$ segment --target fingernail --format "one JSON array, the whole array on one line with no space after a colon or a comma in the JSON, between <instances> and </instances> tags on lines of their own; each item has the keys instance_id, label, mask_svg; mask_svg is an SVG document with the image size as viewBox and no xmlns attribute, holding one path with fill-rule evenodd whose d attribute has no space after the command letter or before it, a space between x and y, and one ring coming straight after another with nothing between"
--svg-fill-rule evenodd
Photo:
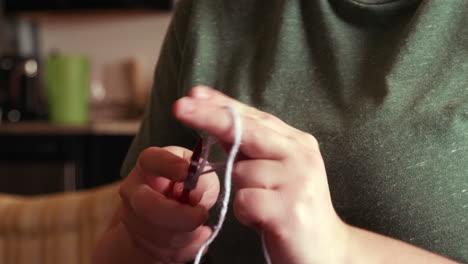
<instances>
[{"instance_id":1,"label":"fingernail","mask_svg":"<svg viewBox=\"0 0 468 264\"><path fill-rule=\"evenodd\" d=\"M195 104L192 99L185 97L187 98L184 98L180 99L179 104L179 108L180 114L189 114L193 112L194 112L195 108L196 108Z\"/></svg>"},{"instance_id":2,"label":"fingernail","mask_svg":"<svg viewBox=\"0 0 468 264\"><path fill-rule=\"evenodd\" d=\"M212 92L210 88L202 86L198 86L194 88L192 94L191 94L194 98L201 99L207 99L211 97L212 96Z\"/></svg>"}]
</instances>

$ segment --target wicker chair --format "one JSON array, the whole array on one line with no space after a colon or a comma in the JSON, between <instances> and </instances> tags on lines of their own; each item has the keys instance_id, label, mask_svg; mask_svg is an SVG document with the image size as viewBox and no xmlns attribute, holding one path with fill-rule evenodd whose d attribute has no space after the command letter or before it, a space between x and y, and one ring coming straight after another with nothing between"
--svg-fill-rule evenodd
<instances>
[{"instance_id":1,"label":"wicker chair","mask_svg":"<svg viewBox=\"0 0 468 264\"><path fill-rule=\"evenodd\" d=\"M90 263L91 252L99 235L104 231L112 216L119 202L118 190L119 182L91 190L40 196L19 196L0 194L0 264L86 264Z\"/></svg>"}]
</instances>

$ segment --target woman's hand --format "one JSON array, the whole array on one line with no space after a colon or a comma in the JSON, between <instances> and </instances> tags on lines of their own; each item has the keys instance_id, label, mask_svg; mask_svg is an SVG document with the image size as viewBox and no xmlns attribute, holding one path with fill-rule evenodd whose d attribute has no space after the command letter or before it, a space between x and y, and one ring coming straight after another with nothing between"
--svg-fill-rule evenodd
<instances>
[{"instance_id":1,"label":"woman's hand","mask_svg":"<svg viewBox=\"0 0 468 264\"><path fill-rule=\"evenodd\" d=\"M210 88L196 87L186 96L175 103L174 116L186 124L205 131L218 138L223 145L228 146L233 142L232 117L223 106L230 105L238 111L243 125L243 135L239 158L235 165L233 178L236 189L234 208L236 216L242 223L255 229L263 235L273 264L358 263L401 263L424 264L457 263L446 258L397 240L347 225L335 213L330 196L324 164L315 138L290 126L273 116L242 104ZM186 178L191 151L177 147L161 148L150 148L144 151L139 158L136 166L124 181L121 188L122 206L108 231L104 234L95 250L94 263L180 263L193 260L198 250L211 234L211 229L203 225L207 216L207 211L218 199L219 183L214 173L203 175L196 189L190 193L189 206L174 200L181 192L181 182Z\"/></svg>"},{"instance_id":2,"label":"woman's hand","mask_svg":"<svg viewBox=\"0 0 468 264\"><path fill-rule=\"evenodd\" d=\"M295 129L273 116L238 102L215 90L205 87L195 87L188 96L181 99L174 104L174 114L176 118L190 126L203 130L219 139L222 144L228 145L233 142L232 117L222 106L230 105L239 112L243 128L243 136L240 151L240 159L235 163L233 179L236 189L234 208L237 219L244 224L264 233L267 247L273 262L280 264L343 263L346 251L347 225L342 222L335 212L331 202L325 169L316 139L311 135Z\"/></svg>"},{"instance_id":3,"label":"woman's hand","mask_svg":"<svg viewBox=\"0 0 468 264\"><path fill-rule=\"evenodd\" d=\"M210 88L197 87L174 105L174 115L181 121L191 126L205 131L218 138L223 145L228 146L233 142L232 117L223 106L230 105L238 111L243 125L243 136L238 160L235 164L233 178L236 189L234 208L236 216L242 223L255 229L263 235L273 264L358 263L402 263L425 264L457 263L446 258L397 240L347 225L335 213L330 196L324 164L315 138L290 126L273 116L242 104ZM191 154L189 150L177 147L161 148L149 148L140 155L136 166L124 181L121 188L122 206L108 231L104 234L95 250L94 263L180 263L193 260L198 250L211 234L211 229L203 225L207 216L207 211L218 199L219 183L214 173L203 175L196 189L190 193L189 206L174 200L181 192L181 183L186 177Z\"/></svg>"},{"instance_id":4,"label":"woman's hand","mask_svg":"<svg viewBox=\"0 0 468 264\"><path fill-rule=\"evenodd\" d=\"M181 263L193 260L198 250L211 234L211 229L203 225L207 217L207 212L217 200L219 189L219 182L215 173L206 174L201 177L196 189L191 192L189 198L190 205L180 203L175 199L182 189L182 182L187 175L188 168L191 155L191 151L178 147L157 148L153 147L142 152L135 167L121 185L121 192L122 204L119 214L124 227L136 248L141 250L151 259L159 263Z\"/></svg>"}]
</instances>

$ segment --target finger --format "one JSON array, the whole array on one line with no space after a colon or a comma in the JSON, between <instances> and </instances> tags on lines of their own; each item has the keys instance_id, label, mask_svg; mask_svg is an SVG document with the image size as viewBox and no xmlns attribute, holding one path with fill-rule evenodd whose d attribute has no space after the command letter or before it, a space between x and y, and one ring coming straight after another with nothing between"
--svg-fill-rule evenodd
<instances>
[{"instance_id":1,"label":"finger","mask_svg":"<svg viewBox=\"0 0 468 264\"><path fill-rule=\"evenodd\" d=\"M183 148L175 147L157 148L159 147L152 147L144 150L140 155L137 162L136 167L137 170L140 174L150 178L155 176L167 178L174 181L181 181L186 178L189 165L189 160L191 156L191 151Z\"/></svg>"},{"instance_id":2,"label":"finger","mask_svg":"<svg viewBox=\"0 0 468 264\"><path fill-rule=\"evenodd\" d=\"M203 174L199 179L197 186L197 188L192 191L193 195L198 196L202 195L201 199L200 204L204 206L208 209L210 208L217 202L220 190L219 179L216 173L214 171L213 173Z\"/></svg>"},{"instance_id":3,"label":"finger","mask_svg":"<svg viewBox=\"0 0 468 264\"><path fill-rule=\"evenodd\" d=\"M259 188L272 190L276 190L286 182L290 177L286 177L287 173L285 170L284 165L276 161L268 160L243 160L235 163L233 174L233 182L237 189L248 188Z\"/></svg>"},{"instance_id":4,"label":"finger","mask_svg":"<svg viewBox=\"0 0 468 264\"><path fill-rule=\"evenodd\" d=\"M178 201L168 199L164 196L156 192L146 185L140 185L129 199L129 204L137 217L141 218L155 226L172 230L189 232L194 230L205 222L208 214L206 208L200 205L194 206L179 203Z\"/></svg>"},{"instance_id":5,"label":"finger","mask_svg":"<svg viewBox=\"0 0 468 264\"><path fill-rule=\"evenodd\" d=\"M218 198L219 192L220 190L219 179L216 173L212 172L212 173L203 174L199 178L196 188L190 192L189 204L194 205L199 204L203 206L207 209L210 209L216 202ZM183 183L177 183L174 189L174 197L180 197L183 190Z\"/></svg>"},{"instance_id":6,"label":"finger","mask_svg":"<svg viewBox=\"0 0 468 264\"><path fill-rule=\"evenodd\" d=\"M187 246L195 241L202 231L203 227L199 227L191 232L180 232L169 230L165 228L157 227L143 221L142 219L135 216L132 210L127 209L129 208L124 208L122 213L121 220L128 232L130 234L134 237L136 236L141 237L148 241L149 241L157 247L162 248L182 248Z\"/></svg>"},{"instance_id":7,"label":"finger","mask_svg":"<svg viewBox=\"0 0 468 264\"><path fill-rule=\"evenodd\" d=\"M143 175L140 170L134 168L129 174L127 178L123 181L120 187L120 196L123 202L124 203L129 204L133 197L135 192L142 186L150 186L155 192L165 196L172 190L172 181L166 178L153 176Z\"/></svg>"},{"instance_id":8,"label":"finger","mask_svg":"<svg viewBox=\"0 0 468 264\"><path fill-rule=\"evenodd\" d=\"M196 192L193 190L189 192L189 196L187 201L186 202L184 197L183 199L184 186L183 182L179 183L175 183L173 190L172 196L177 200L191 205L194 206L200 204L201 201L203 197L203 192Z\"/></svg>"},{"instance_id":9,"label":"finger","mask_svg":"<svg viewBox=\"0 0 468 264\"><path fill-rule=\"evenodd\" d=\"M246 188L237 190L233 206L236 218L243 224L258 230L260 229L268 231L273 230L277 230L278 227L275 224L282 221L278 221L285 210L282 207L283 202L277 192L269 190L254 188Z\"/></svg>"},{"instance_id":10,"label":"finger","mask_svg":"<svg viewBox=\"0 0 468 264\"><path fill-rule=\"evenodd\" d=\"M174 115L181 121L193 127L203 130L216 137L220 140L228 143L232 143L234 138L232 117L228 110L215 103L184 97L176 102L174 106ZM260 120L249 115L244 112L239 111L239 118L241 119L243 135L242 136L242 142L240 149L243 154L251 158L280 159L286 157L291 150L291 140L289 137L279 133L277 129L272 129L267 120Z\"/></svg>"},{"instance_id":11,"label":"finger","mask_svg":"<svg viewBox=\"0 0 468 264\"><path fill-rule=\"evenodd\" d=\"M205 100L215 101L218 105L222 106L226 106L228 105L237 109L242 112L246 115L253 119L258 119L260 120L265 119L269 121L266 125L270 125L272 129L277 130L277 132L285 134L290 132L291 127L290 127L280 119L274 116L242 103L226 95L215 89L205 86L200 85L193 88L189 91L189 97L198 99Z\"/></svg>"},{"instance_id":12,"label":"finger","mask_svg":"<svg viewBox=\"0 0 468 264\"><path fill-rule=\"evenodd\" d=\"M184 248L178 249L179 250L174 250L171 257L174 262L188 262L193 260L201 247L208 239L212 233L212 231L210 227L204 226L201 229L200 234L191 244ZM205 255L207 251L207 249L206 248L202 255Z\"/></svg>"},{"instance_id":13,"label":"finger","mask_svg":"<svg viewBox=\"0 0 468 264\"><path fill-rule=\"evenodd\" d=\"M289 126L285 122L278 118L265 112L259 110L255 108L240 102L237 100L228 96L217 90L206 86L199 85L191 89L189 93L189 97L205 100L213 100L217 101L221 105L230 105L241 110L254 118L263 119L267 119L278 131L282 130L291 132L287 130L295 129Z\"/></svg>"},{"instance_id":14,"label":"finger","mask_svg":"<svg viewBox=\"0 0 468 264\"><path fill-rule=\"evenodd\" d=\"M159 193L164 194L168 194L172 189L172 181L169 179L163 177L159 177L153 174L143 173L142 170L135 167L131 170L129 174L122 183L120 187L120 194L121 198L125 201L129 200L136 188L141 185L149 185L154 190Z\"/></svg>"},{"instance_id":15,"label":"finger","mask_svg":"<svg viewBox=\"0 0 468 264\"><path fill-rule=\"evenodd\" d=\"M193 242L186 247L182 248L174 249L160 248L151 243L151 242L141 238L139 238L135 241L137 245L142 247L146 249L154 258L163 263L185 263L193 260L195 257L202 244L208 239L212 232L209 227L203 226L200 233Z\"/></svg>"}]
</instances>

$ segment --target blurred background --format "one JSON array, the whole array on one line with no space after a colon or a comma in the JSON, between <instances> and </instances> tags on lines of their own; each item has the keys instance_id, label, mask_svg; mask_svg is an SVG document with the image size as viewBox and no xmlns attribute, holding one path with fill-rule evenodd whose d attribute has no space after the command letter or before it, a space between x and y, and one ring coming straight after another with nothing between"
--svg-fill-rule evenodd
<instances>
[{"instance_id":1,"label":"blurred background","mask_svg":"<svg viewBox=\"0 0 468 264\"><path fill-rule=\"evenodd\" d=\"M119 203L119 170L132 139L137 132L152 82L152 76L162 42L171 17L174 4L172 0L0 0L0 264L47 264L51 263L90 264L92 252L96 242L107 227Z\"/></svg>"},{"instance_id":2,"label":"blurred background","mask_svg":"<svg viewBox=\"0 0 468 264\"><path fill-rule=\"evenodd\" d=\"M141 117L152 82L152 76L164 35L170 20L174 2L170 0L1 0L0 22L0 192L21 195L35 195L89 189L119 180L119 169L132 139L139 127Z\"/></svg>"}]
</instances>

